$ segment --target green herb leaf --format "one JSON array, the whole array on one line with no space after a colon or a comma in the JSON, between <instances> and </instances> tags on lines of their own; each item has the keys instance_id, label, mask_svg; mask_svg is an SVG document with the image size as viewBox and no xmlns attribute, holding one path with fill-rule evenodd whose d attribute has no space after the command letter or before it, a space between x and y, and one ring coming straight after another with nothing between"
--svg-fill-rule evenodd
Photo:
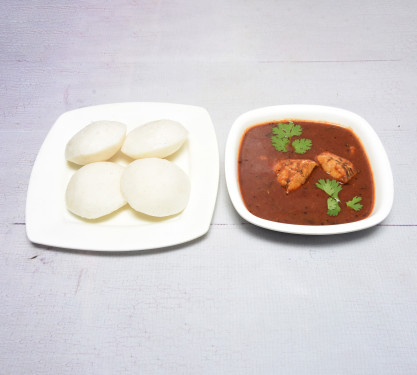
<instances>
[{"instance_id":1,"label":"green herb leaf","mask_svg":"<svg viewBox=\"0 0 417 375\"><path fill-rule=\"evenodd\" d=\"M272 136L271 139L273 145L277 151L287 152L287 146L289 142L290 141L286 138L280 138L277 136Z\"/></svg>"},{"instance_id":2,"label":"green herb leaf","mask_svg":"<svg viewBox=\"0 0 417 375\"><path fill-rule=\"evenodd\" d=\"M279 138L283 138L285 137L289 139L294 136L298 136L302 134L302 129L300 125L296 125L291 121L288 123L278 123L278 125L274 128L273 129L273 133L279 137Z\"/></svg>"},{"instance_id":3,"label":"green herb leaf","mask_svg":"<svg viewBox=\"0 0 417 375\"><path fill-rule=\"evenodd\" d=\"M360 202L362 201L362 197L355 196L351 201L346 202L346 205L351 208L355 210L356 211L358 211L362 209L363 205L358 202Z\"/></svg>"},{"instance_id":4,"label":"green herb leaf","mask_svg":"<svg viewBox=\"0 0 417 375\"><path fill-rule=\"evenodd\" d=\"M288 123L280 123L272 129L273 136L271 138L272 143L277 151L287 152L288 148L287 147L290 141L293 136L300 136L302 133L302 129L300 125L296 125L291 121ZM304 153L312 147L312 141L309 139L296 139L292 144L295 152L300 154Z\"/></svg>"},{"instance_id":5,"label":"green herb leaf","mask_svg":"<svg viewBox=\"0 0 417 375\"><path fill-rule=\"evenodd\" d=\"M292 143L292 147L293 147L295 152L301 154L303 154L310 149L311 149L312 145L312 141L309 139L301 138L303 139L297 139Z\"/></svg>"},{"instance_id":6,"label":"green herb leaf","mask_svg":"<svg viewBox=\"0 0 417 375\"><path fill-rule=\"evenodd\" d=\"M328 209L327 214L330 216L337 216L341 210L340 205L339 207L338 203L335 198L331 197L329 197L327 201L327 205Z\"/></svg>"},{"instance_id":7,"label":"green herb leaf","mask_svg":"<svg viewBox=\"0 0 417 375\"><path fill-rule=\"evenodd\" d=\"M342 189L342 187L338 181L334 180L326 179L327 180L321 179L315 185L337 201L340 201L338 195L338 194Z\"/></svg>"}]
</instances>

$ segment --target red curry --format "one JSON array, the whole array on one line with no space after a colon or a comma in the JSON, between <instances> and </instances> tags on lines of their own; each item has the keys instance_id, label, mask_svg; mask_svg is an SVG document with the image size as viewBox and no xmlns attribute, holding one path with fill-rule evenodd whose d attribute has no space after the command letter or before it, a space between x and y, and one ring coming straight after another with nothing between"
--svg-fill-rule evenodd
<instances>
[{"instance_id":1,"label":"red curry","mask_svg":"<svg viewBox=\"0 0 417 375\"><path fill-rule=\"evenodd\" d=\"M279 122L275 121L256 125L246 130L241 142L238 163L239 184L243 200L248 210L254 215L267 220L285 223L307 225L326 225L346 223L361 220L369 216L372 211L374 203L374 184L371 168L364 149L360 141L350 129L326 123L307 121L291 120L302 127L302 137L312 139L312 147L304 154L296 154L293 149L288 148L288 152L277 151L271 143L272 130ZM296 190L287 193L283 187L277 182L277 176L273 166L280 160L287 159L305 159L316 160L317 155L326 151L336 154L351 161L358 172L348 183L342 185L342 189L339 194L341 210L337 216L328 216L327 211L327 194L315 186L319 179L332 179L319 165L314 169L304 184ZM362 197L362 210L356 211L346 206L346 202L350 200L355 196Z\"/></svg>"}]
</instances>

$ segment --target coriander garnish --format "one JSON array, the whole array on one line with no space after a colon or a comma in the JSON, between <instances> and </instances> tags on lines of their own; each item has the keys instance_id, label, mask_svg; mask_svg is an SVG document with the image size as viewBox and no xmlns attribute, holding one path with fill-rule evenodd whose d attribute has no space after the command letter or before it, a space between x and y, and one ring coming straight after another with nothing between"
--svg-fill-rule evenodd
<instances>
[{"instance_id":1,"label":"coriander garnish","mask_svg":"<svg viewBox=\"0 0 417 375\"><path fill-rule=\"evenodd\" d=\"M274 146L277 151L287 152L287 146L289 142L289 139L287 138L280 138L276 136L272 136L271 138L273 146Z\"/></svg>"},{"instance_id":2,"label":"coriander garnish","mask_svg":"<svg viewBox=\"0 0 417 375\"><path fill-rule=\"evenodd\" d=\"M304 139L296 139L292 144L293 147L295 152L300 154L304 154L307 151L312 147L312 142L310 139L306 139L302 138Z\"/></svg>"},{"instance_id":3,"label":"coriander garnish","mask_svg":"<svg viewBox=\"0 0 417 375\"><path fill-rule=\"evenodd\" d=\"M327 205L328 209L327 214L330 216L337 216L341 210L339 204L340 200L338 194L342 189L342 185L338 181L334 180L326 179L327 180L321 179L315 185L322 190L330 196L327 201ZM346 205L356 211L362 210L363 205L358 202L362 202L362 197L355 196L352 200L346 202Z\"/></svg>"},{"instance_id":4,"label":"coriander garnish","mask_svg":"<svg viewBox=\"0 0 417 375\"><path fill-rule=\"evenodd\" d=\"M356 211L358 211L362 209L363 205L358 202L360 202L362 201L362 197L355 196L353 199L347 202L346 203L347 206L355 210Z\"/></svg>"},{"instance_id":5,"label":"coriander garnish","mask_svg":"<svg viewBox=\"0 0 417 375\"><path fill-rule=\"evenodd\" d=\"M289 151L287 147L290 141L293 136L300 136L302 133L302 129L300 125L296 125L291 121L288 123L280 123L272 129L272 133L274 134L271 138L272 143L277 151L285 152ZM309 139L302 138L296 140L292 142L292 147L296 153L303 154L307 151L312 147L312 141Z\"/></svg>"},{"instance_id":6,"label":"coriander garnish","mask_svg":"<svg viewBox=\"0 0 417 375\"><path fill-rule=\"evenodd\" d=\"M339 202L340 201L338 195L338 194L342 189L342 187L338 181L334 180L326 179L327 180L321 179L316 184L316 186L325 192L337 201Z\"/></svg>"},{"instance_id":7,"label":"coriander garnish","mask_svg":"<svg viewBox=\"0 0 417 375\"><path fill-rule=\"evenodd\" d=\"M328 209L327 214L330 216L337 216L341 210L341 209L336 199L332 197L329 197L327 201L327 205Z\"/></svg>"},{"instance_id":8,"label":"coriander garnish","mask_svg":"<svg viewBox=\"0 0 417 375\"><path fill-rule=\"evenodd\" d=\"M315 185L330 196L327 201L327 205L328 209L327 214L330 216L337 216L341 210L340 206L339 206L338 202L340 202L338 195L342 188L339 182L335 180L325 179L327 180L321 179Z\"/></svg>"}]
</instances>

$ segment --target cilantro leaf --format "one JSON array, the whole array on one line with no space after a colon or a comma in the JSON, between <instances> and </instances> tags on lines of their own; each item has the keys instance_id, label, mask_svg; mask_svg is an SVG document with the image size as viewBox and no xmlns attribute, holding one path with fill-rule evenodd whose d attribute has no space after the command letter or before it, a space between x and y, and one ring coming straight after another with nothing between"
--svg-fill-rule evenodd
<instances>
[{"instance_id":1,"label":"cilantro leaf","mask_svg":"<svg viewBox=\"0 0 417 375\"><path fill-rule=\"evenodd\" d=\"M341 210L340 205L339 207L338 203L335 198L331 197L329 197L327 201L327 205L328 209L327 214L330 216L337 216Z\"/></svg>"},{"instance_id":2,"label":"cilantro leaf","mask_svg":"<svg viewBox=\"0 0 417 375\"><path fill-rule=\"evenodd\" d=\"M301 138L303 139L296 139L292 144L293 147L295 152L300 154L304 154L307 151L312 147L312 141L309 139Z\"/></svg>"},{"instance_id":3,"label":"cilantro leaf","mask_svg":"<svg viewBox=\"0 0 417 375\"><path fill-rule=\"evenodd\" d=\"M273 133L277 135L280 138L284 138L284 137L289 139L293 136L298 136L302 134L302 129L300 125L296 125L291 121L288 123L278 123L278 126L273 129Z\"/></svg>"},{"instance_id":4,"label":"cilantro leaf","mask_svg":"<svg viewBox=\"0 0 417 375\"><path fill-rule=\"evenodd\" d=\"M289 142L290 141L286 138L280 138L277 136L272 136L271 139L273 145L277 151L287 152L287 146Z\"/></svg>"},{"instance_id":5,"label":"cilantro leaf","mask_svg":"<svg viewBox=\"0 0 417 375\"><path fill-rule=\"evenodd\" d=\"M362 209L363 205L358 202L360 202L362 201L362 197L355 196L351 201L346 202L346 205L351 208L355 210L356 211L358 211Z\"/></svg>"},{"instance_id":6,"label":"cilantro leaf","mask_svg":"<svg viewBox=\"0 0 417 375\"><path fill-rule=\"evenodd\" d=\"M279 138L284 138L285 136L281 129L280 129L279 125L283 125L284 124L280 123L272 129L272 133L278 137Z\"/></svg>"},{"instance_id":7,"label":"cilantro leaf","mask_svg":"<svg viewBox=\"0 0 417 375\"><path fill-rule=\"evenodd\" d=\"M321 179L315 185L337 201L340 201L338 195L338 194L342 189L342 187L338 181L334 180L326 179L327 180Z\"/></svg>"},{"instance_id":8,"label":"cilantro leaf","mask_svg":"<svg viewBox=\"0 0 417 375\"><path fill-rule=\"evenodd\" d=\"M287 152L288 148L287 147L290 141L293 136L300 136L302 133L302 128L300 125L296 125L291 121L288 123L278 123L272 130L273 136L272 134L271 140L273 145L277 151ZM312 141L309 139L305 139L304 138L295 140L292 144L293 148L296 153L303 154L307 151L312 147Z\"/></svg>"}]
</instances>

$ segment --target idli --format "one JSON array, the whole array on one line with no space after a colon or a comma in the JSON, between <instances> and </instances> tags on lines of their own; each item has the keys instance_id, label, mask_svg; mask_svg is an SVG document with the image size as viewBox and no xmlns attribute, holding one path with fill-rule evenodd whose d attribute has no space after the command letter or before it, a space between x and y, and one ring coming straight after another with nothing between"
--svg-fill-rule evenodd
<instances>
[{"instance_id":1,"label":"idli","mask_svg":"<svg viewBox=\"0 0 417 375\"><path fill-rule=\"evenodd\" d=\"M119 151L126 137L126 125L120 122L108 121L97 121L91 123L73 136L67 144L65 152L65 156L67 160L80 165L85 165L89 163L108 160Z\"/></svg>"},{"instance_id":2,"label":"idli","mask_svg":"<svg viewBox=\"0 0 417 375\"><path fill-rule=\"evenodd\" d=\"M110 162L96 162L84 166L74 173L68 184L66 192L66 203L68 210L75 214L84 218L91 219L99 218L112 212L125 205L126 201L120 190L120 184L121 178L124 168L117 164Z\"/></svg>"},{"instance_id":3,"label":"idli","mask_svg":"<svg viewBox=\"0 0 417 375\"><path fill-rule=\"evenodd\" d=\"M188 134L187 130L178 122L164 119L162 120L153 121L140 126L128 133L121 150L124 154L134 159L158 157L156 158L163 158L170 155L176 151L182 146L186 139Z\"/></svg>"},{"instance_id":4,"label":"idli","mask_svg":"<svg viewBox=\"0 0 417 375\"><path fill-rule=\"evenodd\" d=\"M179 213L186 207L189 199L190 191L190 183L189 178L184 171L172 162L165 159L155 158L147 158L134 161L125 168L121 180L121 190L130 206L136 211L157 217L163 217Z\"/></svg>"}]
</instances>

